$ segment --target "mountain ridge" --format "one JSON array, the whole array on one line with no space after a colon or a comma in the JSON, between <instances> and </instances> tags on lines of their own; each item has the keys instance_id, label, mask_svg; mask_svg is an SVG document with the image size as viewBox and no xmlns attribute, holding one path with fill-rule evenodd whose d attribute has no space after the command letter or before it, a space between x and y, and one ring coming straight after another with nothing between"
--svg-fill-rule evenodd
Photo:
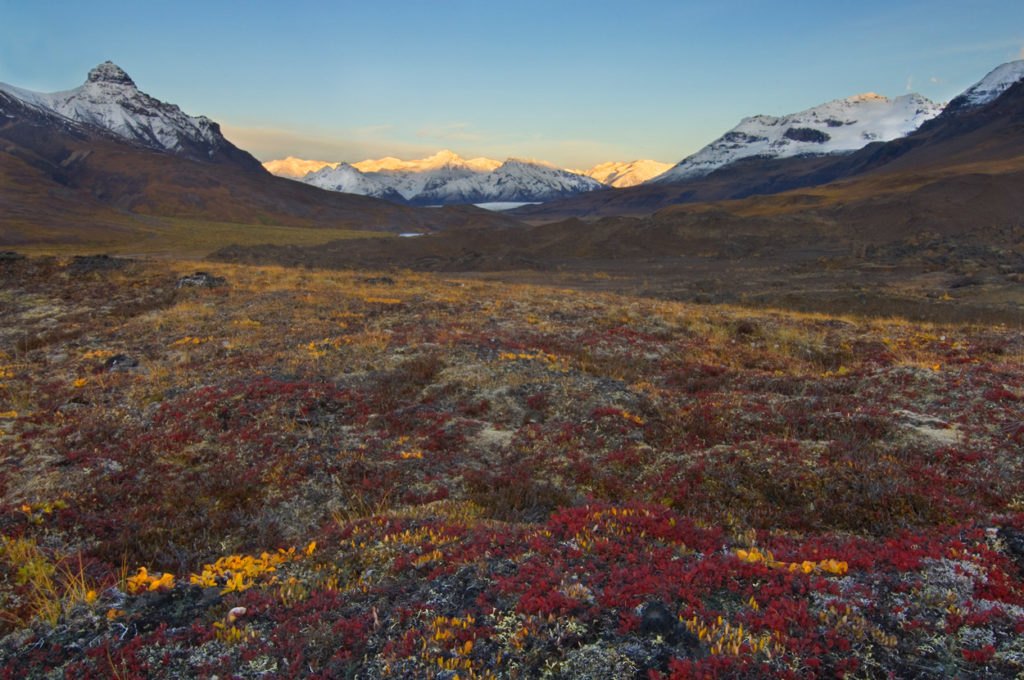
<instances>
[{"instance_id":1,"label":"mountain ridge","mask_svg":"<svg viewBox=\"0 0 1024 680\"><path fill-rule=\"evenodd\" d=\"M759 115L747 117L723 135L662 174L648 181L652 183L671 183L704 176L733 162L747 158L785 158L806 155L827 155L855 151L874 141L887 141L904 136L941 112L943 107L915 93L892 99L870 92L827 102L799 112L778 116Z\"/></svg>"},{"instance_id":2,"label":"mountain ridge","mask_svg":"<svg viewBox=\"0 0 1024 680\"><path fill-rule=\"evenodd\" d=\"M535 202L605 188L603 184L591 178L556 168L552 164L532 159L510 158L503 162L484 158L464 159L447 149L423 159L404 161L390 157L353 163L339 163L333 167L326 165L297 179L302 182L330 190L373 196L409 205L426 206L466 203Z\"/></svg>"}]
</instances>

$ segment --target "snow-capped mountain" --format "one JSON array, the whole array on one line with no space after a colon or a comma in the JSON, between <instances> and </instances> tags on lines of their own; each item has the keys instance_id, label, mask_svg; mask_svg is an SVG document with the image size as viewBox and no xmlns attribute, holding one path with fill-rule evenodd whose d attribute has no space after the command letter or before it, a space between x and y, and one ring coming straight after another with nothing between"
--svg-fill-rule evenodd
<instances>
[{"instance_id":1,"label":"snow-capped mountain","mask_svg":"<svg viewBox=\"0 0 1024 680\"><path fill-rule=\"evenodd\" d=\"M619 188L638 185L663 173L672 167L672 164L646 159L642 159L629 162L621 162L611 161L599 164L587 170L569 170L572 172L590 177L606 185Z\"/></svg>"},{"instance_id":2,"label":"snow-capped mountain","mask_svg":"<svg viewBox=\"0 0 1024 680\"><path fill-rule=\"evenodd\" d=\"M404 197L384 180L377 177L375 173L365 174L349 164L343 162L331 165L325 165L318 170L308 173L299 179L303 182L326 190L370 196L387 199L399 203L404 202Z\"/></svg>"},{"instance_id":3,"label":"snow-capped mountain","mask_svg":"<svg viewBox=\"0 0 1024 680\"><path fill-rule=\"evenodd\" d=\"M431 184L409 202L418 205L430 205L459 203L526 202L544 201L584 192L605 188L603 184L590 178L557 168L550 164L533 160L510 158L493 171Z\"/></svg>"},{"instance_id":4,"label":"snow-capped mountain","mask_svg":"<svg viewBox=\"0 0 1024 680\"><path fill-rule=\"evenodd\" d=\"M435 196L444 194L444 187L453 182L484 175L501 165L498 161L482 158L467 161L449 150L443 150L430 157L411 161L403 161L390 157L377 160L367 160L352 164L354 168L375 178L396 191L408 202L421 205L436 203L431 199L419 200L425 196Z\"/></svg>"},{"instance_id":5,"label":"snow-capped mountain","mask_svg":"<svg viewBox=\"0 0 1024 680\"><path fill-rule=\"evenodd\" d=\"M262 164L265 169L272 174L283 177L295 179L303 177L311 172L316 172L325 167L337 167L340 163L315 160L307 160L289 156L283 159L271 160Z\"/></svg>"},{"instance_id":6,"label":"snow-capped mountain","mask_svg":"<svg viewBox=\"0 0 1024 680\"><path fill-rule=\"evenodd\" d=\"M605 187L596 180L534 160L512 159L502 162L486 158L463 159L449 150L444 150L428 158L407 161L389 157L352 163L339 163L334 168L326 165L301 177L299 181L330 190L373 196L411 205L441 205L465 203L520 202L543 201Z\"/></svg>"},{"instance_id":7,"label":"snow-capped mountain","mask_svg":"<svg viewBox=\"0 0 1024 680\"><path fill-rule=\"evenodd\" d=\"M993 70L982 79L949 102L942 114L951 115L981 106L995 99L1017 82L1024 79L1024 59L1003 64Z\"/></svg>"},{"instance_id":8,"label":"snow-capped mountain","mask_svg":"<svg viewBox=\"0 0 1024 680\"><path fill-rule=\"evenodd\" d=\"M855 151L874 141L887 141L907 135L942 111L942 106L914 93L891 99L872 92L843 99L837 99L801 112L779 117L762 115L745 118L733 129L650 182L656 183L675 182L705 175L729 163L748 157L781 158L805 155L823 155Z\"/></svg>"},{"instance_id":9,"label":"snow-capped mountain","mask_svg":"<svg viewBox=\"0 0 1024 680\"><path fill-rule=\"evenodd\" d=\"M172 153L205 162L226 162L252 169L262 167L255 158L234 146L223 137L218 124L204 116L190 116L182 112L178 106L160 101L140 91L126 72L108 60L91 70L85 83L75 89L51 93L40 93L0 83L0 91L43 113L59 116L76 124L105 131L124 141L159 151Z\"/></svg>"}]
</instances>

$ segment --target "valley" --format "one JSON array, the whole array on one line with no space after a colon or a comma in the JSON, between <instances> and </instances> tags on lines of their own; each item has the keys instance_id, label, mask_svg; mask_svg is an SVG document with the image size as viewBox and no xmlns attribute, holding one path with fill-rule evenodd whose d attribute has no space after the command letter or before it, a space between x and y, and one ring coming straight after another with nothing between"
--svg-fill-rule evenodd
<instances>
[{"instance_id":1,"label":"valley","mask_svg":"<svg viewBox=\"0 0 1024 680\"><path fill-rule=\"evenodd\" d=\"M596 165L586 176L532 161L462 158L448 150L414 162L388 157L348 164L288 158L271 171L220 135L218 124L146 95L111 61L94 68L80 88L50 94L0 87L0 679L216 677L613 680L1013 677L1024 675L1024 76L1024 59L1000 66L944 108L915 96L845 98L789 116L756 116L671 168L645 161ZM642 171L667 173L614 189L600 183ZM530 203L502 213L471 205L485 199ZM866 145L811 154L806 149L853 138Z\"/></svg>"}]
</instances>

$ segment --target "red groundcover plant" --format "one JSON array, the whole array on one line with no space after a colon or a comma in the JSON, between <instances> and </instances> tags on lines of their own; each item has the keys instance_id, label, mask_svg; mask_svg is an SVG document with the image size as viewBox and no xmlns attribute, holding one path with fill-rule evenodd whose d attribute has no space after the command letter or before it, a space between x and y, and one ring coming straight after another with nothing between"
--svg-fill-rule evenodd
<instances>
[{"instance_id":1,"label":"red groundcover plant","mask_svg":"<svg viewBox=\"0 0 1024 680\"><path fill-rule=\"evenodd\" d=\"M219 265L208 268L227 282L214 288L175 289L181 265L148 262L68 278L58 259L27 259L3 269L4 346L0 355L0 528L0 677L639 678L1003 678L1024 674L1024 473L1019 444L1024 425L1024 337L1005 327L941 326L714 307L398 273L321 272Z\"/></svg>"}]
</instances>

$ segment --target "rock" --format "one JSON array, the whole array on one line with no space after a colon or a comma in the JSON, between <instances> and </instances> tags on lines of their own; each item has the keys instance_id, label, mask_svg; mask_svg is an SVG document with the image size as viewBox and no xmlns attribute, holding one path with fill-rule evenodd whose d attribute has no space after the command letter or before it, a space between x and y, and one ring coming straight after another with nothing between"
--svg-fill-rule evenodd
<instances>
[{"instance_id":1,"label":"rock","mask_svg":"<svg viewBox=\"0 0 1024 680\"><path fill-rule=\"evenodd\" d=\"M189 625L205 617L207 610L220 604L221 600L220 594L212 589L182 583L176 584L173 588L147 592L134 596L125 605L126 614L125 619L132 624L141 632L148 632L156 629L162 624L175 628Z\"/></svg>"},{"instance_id":2,"label":"rock","mask_svg":"<svg viewBox=\"0 0 1024 680\"><path fill-rule=\"evenodd\" d=\"M646 636L655 636L659 635L667 639L674 636L673 634L679 626L678 620L663 603L655 601L643 605L640 628L642 634Z\"/></svg>"},{"instance_id":3,"label":"rock","mask_svg":"<svg viewBox=\"0 0 1024 680\"><path fill-rule=\"evenodd\" d=\"M121 258L114 258L102 253L101 255L75 256L68 265L68 269L76 273L83 273L103 271L112 271L121 269L133 262L133 260Z\"/></svg>"},{"instance_id":4,"label":"rock","mask_svg":"<svg viewBox=\"0 0 1024 680\"><path fill-rule=\"evenodd\" d=\"M104 363L104 369L108 371L125 371L138 367L139 361L127 355L118 353L108 358Z\"/></svg>"},{"instance_id":5,"label":"rock","mask_svg":"<svg viewBox=\"0 0 1024 680\"><path fill-rule=\"evenodd\" d=\"M598 642L569 652L561 665L561 676L567 680L615 680L637 677L640 670L632 659L604 643Z\"/></svg>"},{"instance_id":6,"label":"rock","mask_svg":"<svg viewBox=\"0 0 1024 680\"><path fill-rule=\"evenodd\" d=\"M690 632L664 604L658 601L652 601L642 606L639 613L641 617L640 634L647 638L661 638L664 642L676 646L676 654L690 658L703 658L706 654L706 650L697 636ZM646 664L646 668L655 668Z\"/></svg>"},{"instance_id":7,"label":"rock","mask_svg":"<svg viewBox=\"0 0 1024 680\"><path fill-rule=\"evenodd\" d=\"M199 272L185 276L179 279L176 284L176 288L191 287L214 288L228 285L226 279L222 277L217 277L205 272Z\"/></svg>"},{"instance_id":8,"label":"rock","mask_svg":"<svg viewBox=\"0 0 1024 680\"><path fill-rule=\"evenodd\" d=\"M1024 570L1024 532L1016 531L1007 527L1003 527L998 530L997 535L1002 541L1005 546L1005 553L1017 564L1020 569Z\"/></svg>"}]
</instances>

